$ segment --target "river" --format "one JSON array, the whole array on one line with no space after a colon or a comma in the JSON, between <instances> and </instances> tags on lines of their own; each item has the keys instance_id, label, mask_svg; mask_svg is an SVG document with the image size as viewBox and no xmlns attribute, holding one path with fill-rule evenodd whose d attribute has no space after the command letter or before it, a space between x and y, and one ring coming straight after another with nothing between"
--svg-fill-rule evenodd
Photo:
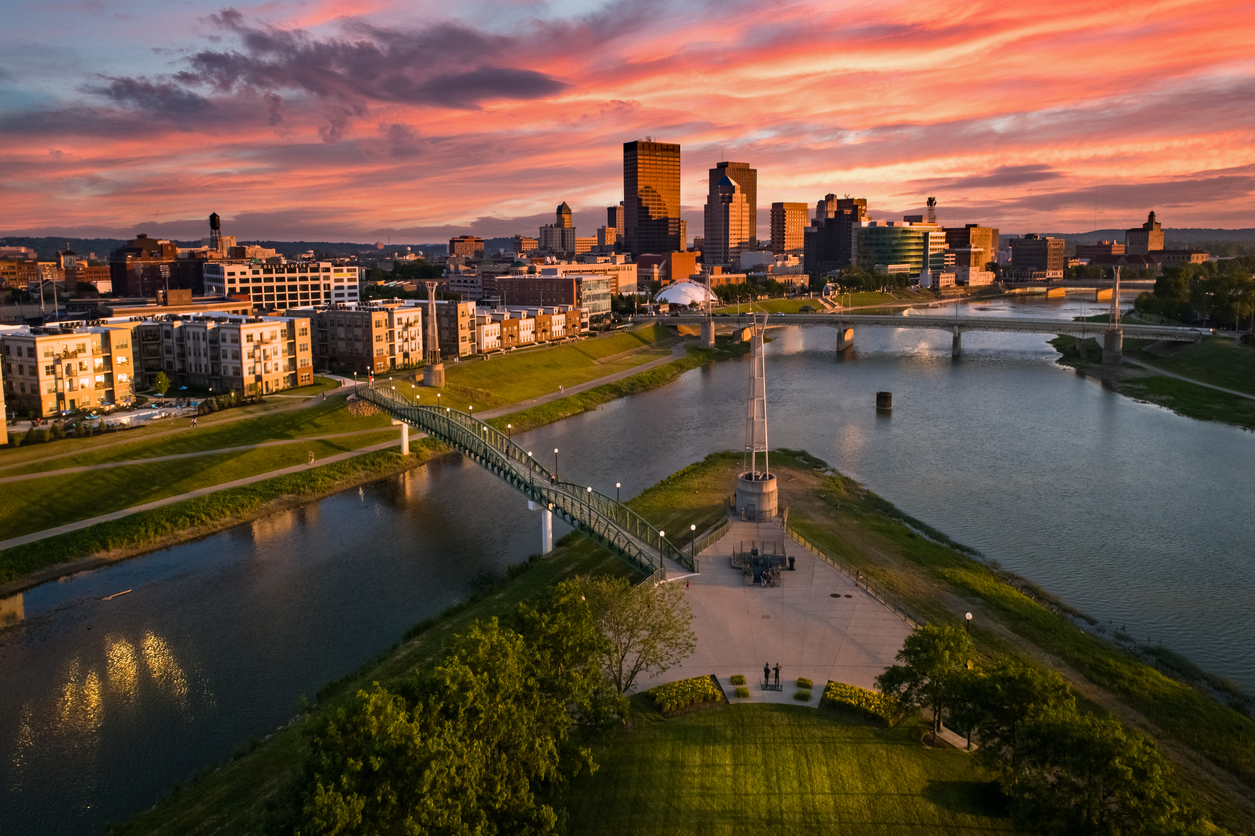
<instances>
[{"instance_id":1,"label":"river","mask_svg":"<svg viewBox=\"0 0 1255 836\"><path fill-rule=\"evenodd\" d=\"M263 736L294 716L297 698L356 668L399 639L407 627L442 610L539 547L539 519L517 494L465 460L446 459L404 475L127 562L44 585L0 604L0 618L17 622L0 633L0 832L7 834L89 833L155 802L172 785L225 758L251 736ZM909 512L1096 617L1183 653L1207 669L1255 691L1255 628L1247 608L1254 595L1255 436L1235 428L1187 419L1115 394L1059 365L1045 336L970 332L963 336L963 357L952 361L948 333L860 328L852 356L834 358L835 331L825 327L776 329L767 352L771 445L809 450ZM530 433L520 441L548 457L558 447L560 472L610 494L619 480L625 498L711 452L742 445L747 364L733 362L688 372L673 384ZM1070 317L1081 312L1080 302L1038 299L967 307L966 314ZM875 414L874 393L893 391L893 414Z\"/></svg>"}]
</instances>

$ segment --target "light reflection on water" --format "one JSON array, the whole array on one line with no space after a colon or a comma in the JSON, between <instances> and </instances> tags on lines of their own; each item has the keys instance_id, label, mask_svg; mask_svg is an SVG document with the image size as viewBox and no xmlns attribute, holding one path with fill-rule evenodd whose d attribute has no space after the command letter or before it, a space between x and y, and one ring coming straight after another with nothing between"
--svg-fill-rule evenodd
<instances>
[{"instance_id":1,"label":"light reflection on water","mask_svg":"<svg viewBox=\"0 0 1255 836\"><path fill-rule=\"evenodd\" d=\"M149 556L29 591L0 605L12 625L0 634L0 798L5 833L82 833L148 805L173 784L222 759L248 737L264 735L293 716L295 699L352 670L399 638L406 628L454 603L477 583L539 548L539 519L520 497L475 466L454 458ZM1211 670L1255 688L1255 629L1245 610L1255 597L1255 567L1249 555L1255 528L1248 501L1255 492L1255 437L1232 428L1196 422L1118 396L1056 364L1046 336L968 332L956 362L947 332L858 328L853 351L836 359L833 328L773 330L767 367L772 445L809 450L914 515L1091 613L1183 652ZM663 389L619 401L521 437L528 449L560 448L572 478L611 493L617 480L627 497L713 451L738 447L743 437L747 364L736 362L690 372ZM1095 306L1072 300L998 303L972 316L1072 316ZM894 392L893 414L876 414L873 397L880 389ZM107 602L99 599L126 589L134 592Z\"/></svg>"}]
</instances>

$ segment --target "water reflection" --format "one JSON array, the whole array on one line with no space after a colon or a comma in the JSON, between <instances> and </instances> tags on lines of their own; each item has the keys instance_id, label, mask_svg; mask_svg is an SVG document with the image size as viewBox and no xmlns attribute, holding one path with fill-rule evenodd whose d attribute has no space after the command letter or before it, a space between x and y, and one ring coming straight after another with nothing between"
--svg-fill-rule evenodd
<instances>
[{"instance_id":1,"label":"water reflection","mask_svg":"<svg viewBox=\"0 0 1255 836\"><path fill-rule=\"evenodd\" d=\"M0 628L17 624L25 619L24 594L19 594L0 599Z\"/></svg>"}]
</instances>

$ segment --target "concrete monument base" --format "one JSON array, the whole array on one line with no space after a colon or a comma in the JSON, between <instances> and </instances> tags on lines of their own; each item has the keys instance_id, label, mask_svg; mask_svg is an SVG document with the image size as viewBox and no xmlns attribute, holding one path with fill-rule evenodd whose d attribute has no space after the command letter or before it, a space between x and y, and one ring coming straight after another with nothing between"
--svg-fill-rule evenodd
<instances>
[{"instance_id":1,"label":"concrete monument base","mask_svg":"<svg viewBox=\"0 0 1255 836\"><path fill-rule=\"evenodd\" d=\"M775 475L755 471L739 474L736 495L737 516L742 520L760 522L774 519L778 511L778 485Z\"/></svg>"},{"instance_id":2,"label":"concrete monument base","mask_svg":"<svg viewBox=\"0 0 1255 836\"><path fill-rule=\"evenodd\" d=\"M445 384L445 371L442 363L425 365L423 372L423 382L425 386L442 388Z\"/></svg>"}]
</instances>

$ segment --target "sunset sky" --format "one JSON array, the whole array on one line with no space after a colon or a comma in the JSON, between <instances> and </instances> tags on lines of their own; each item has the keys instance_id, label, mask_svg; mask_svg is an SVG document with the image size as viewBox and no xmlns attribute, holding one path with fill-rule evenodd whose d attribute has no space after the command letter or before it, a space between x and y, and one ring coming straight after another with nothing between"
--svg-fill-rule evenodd
<instances>
[{"instance_id":1,"label":"sunset sky","mask_svg":"<svg viewBox=\"0 0 1255 836\"><path fill-rule=\"evenodd\" d=\"M682 193L690 236L700 231L708 168L721 159L745 161L759 169L760 234L767 237L767 207L777 199L813 204L828 192L867 197L872 217L894 220L936 194L943 223L986 222L1009 232L1074 231L1140 224L1152 207L1168 227L1255 227L1255 5L1249 2L893 2L681 2L304 0L227 7L153 0L5 1L0 41L0 234L201 237L211 210L223 216L225 233L247 239L432 242L460 233L533 235L563 199L573 207L580 235L594 235L608 205L622 200L622 142L647 137L683 145Z\"/></svg>"}]
</instances>

